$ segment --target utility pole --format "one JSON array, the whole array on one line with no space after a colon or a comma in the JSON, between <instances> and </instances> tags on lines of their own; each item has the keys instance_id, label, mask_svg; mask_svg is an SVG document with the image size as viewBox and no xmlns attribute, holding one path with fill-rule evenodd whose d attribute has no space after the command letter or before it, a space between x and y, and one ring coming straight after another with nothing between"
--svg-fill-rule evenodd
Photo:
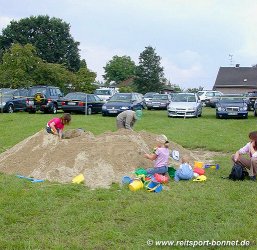
<instances>
[{"instance_id":1,"label":"utility pole","mask_svg":"<svg viewBox=\"0 0 257 250\"><path fill-rule=\"evenodd\" d=\"M229 54L229 58L230 66L233 66L234 65L233 60L233 54Z\"/></svg>"}]
</instances>

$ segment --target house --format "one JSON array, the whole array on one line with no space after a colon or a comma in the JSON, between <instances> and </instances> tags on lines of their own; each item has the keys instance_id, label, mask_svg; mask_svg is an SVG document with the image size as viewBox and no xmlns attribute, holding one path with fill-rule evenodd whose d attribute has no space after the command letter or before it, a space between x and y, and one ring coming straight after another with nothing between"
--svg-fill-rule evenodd
<instances>
[{"instance_id":1,"label":"house","mask_svg":"<svg viewBox=\"0 0 257 250\"><path fill-rule=\"evenodd\" d=\"M236 64L236 67L220 67L215 83L213 87L213 90L220 91L223 93L244 93L252 91L257 91L257 67L242 67L241 68L239 64Z\"/></svg>"}]
</instances>

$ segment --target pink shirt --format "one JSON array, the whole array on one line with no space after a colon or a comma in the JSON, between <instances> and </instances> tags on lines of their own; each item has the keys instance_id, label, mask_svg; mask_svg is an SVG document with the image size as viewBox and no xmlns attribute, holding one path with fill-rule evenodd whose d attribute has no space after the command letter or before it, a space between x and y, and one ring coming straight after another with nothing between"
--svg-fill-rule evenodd
<instances>
[{"instance_id":1,"label":"pink shirt","mask_svg":"<svg viewBox=\"0 0 257 250\"><path fill-rule=\"evenodd\" d=\"M160 147L162 148L157 148L157 151L156 149L155 153L157 156L157 157L154 162L154 167L156 168L164 166L168 166L169 154L169 150L168 148L164 148Z\"/></svg>"},{"instance_id":2,"label":"pink shirt","mask_svg":"<svg viewBox=\"0 0 257 250\"><path fill-rule=\"evenodd\" d=\"M51 123L54 122L55 124L55 128L61 130L65 129L64 128L64 124L62 122L61 118L54 118L50 120L47 124L49 127Z\"/></svg>"},{"instance_id":3,"label":"pink shirt","mask_svg":"<svg viewBox=\"0 0 257 250\"><path fill-rule=\"evenodd\" d=\"M252 155L251 156L250 149L250 143L252 142L250 142L248 143L238 151L240 152L238 153L243 154L249 154L250 157L257 157L257 152L256 152Z\"/></svg>"}]
</instances>

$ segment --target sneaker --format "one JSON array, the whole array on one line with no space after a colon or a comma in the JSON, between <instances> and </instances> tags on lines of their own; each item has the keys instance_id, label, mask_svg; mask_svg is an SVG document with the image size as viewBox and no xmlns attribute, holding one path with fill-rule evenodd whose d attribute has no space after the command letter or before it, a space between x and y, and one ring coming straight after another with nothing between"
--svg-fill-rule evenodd
<instances>
[{"instance_id":1,"label":"sneaker","mask_svg":"<svg viewBox=\"0 0 257 250\"><path fill-rule=\"evenodd\" d=\"M250 178L250 180L255 181L256 181L256 176L249 176Z\"/></svg>"}]
</instances>

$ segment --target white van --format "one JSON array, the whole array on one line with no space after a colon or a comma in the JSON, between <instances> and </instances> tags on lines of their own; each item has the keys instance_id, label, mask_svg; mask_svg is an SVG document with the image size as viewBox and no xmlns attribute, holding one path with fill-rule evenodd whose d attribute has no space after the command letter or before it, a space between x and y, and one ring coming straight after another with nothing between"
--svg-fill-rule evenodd
<instances>
[{"instance_id":1,"label":"white van","mask_svg":"<svg viewBox=\"0 0 257 250\"><path fill-rule=\"evenodd\" d=\"M219 91L214 91L210 90L204 91L205 90L201 91L198 91L197 94L199 98L203 105L209 106L210 99L212 98L216 98L221 96L222 95L224 94Z\"/></svg>"},{"instance_id":2,"label":"white van","mask_svg":"<svg viewBox=\"0 0 257 250\"><path fill-rule=\"evenodd\" d=\"M116 88L98 88L100 89L96 89L94 92L95 96L96 95L105 102L106 102L117 92L118 92Z\"/></svg>"}]
</instances>

